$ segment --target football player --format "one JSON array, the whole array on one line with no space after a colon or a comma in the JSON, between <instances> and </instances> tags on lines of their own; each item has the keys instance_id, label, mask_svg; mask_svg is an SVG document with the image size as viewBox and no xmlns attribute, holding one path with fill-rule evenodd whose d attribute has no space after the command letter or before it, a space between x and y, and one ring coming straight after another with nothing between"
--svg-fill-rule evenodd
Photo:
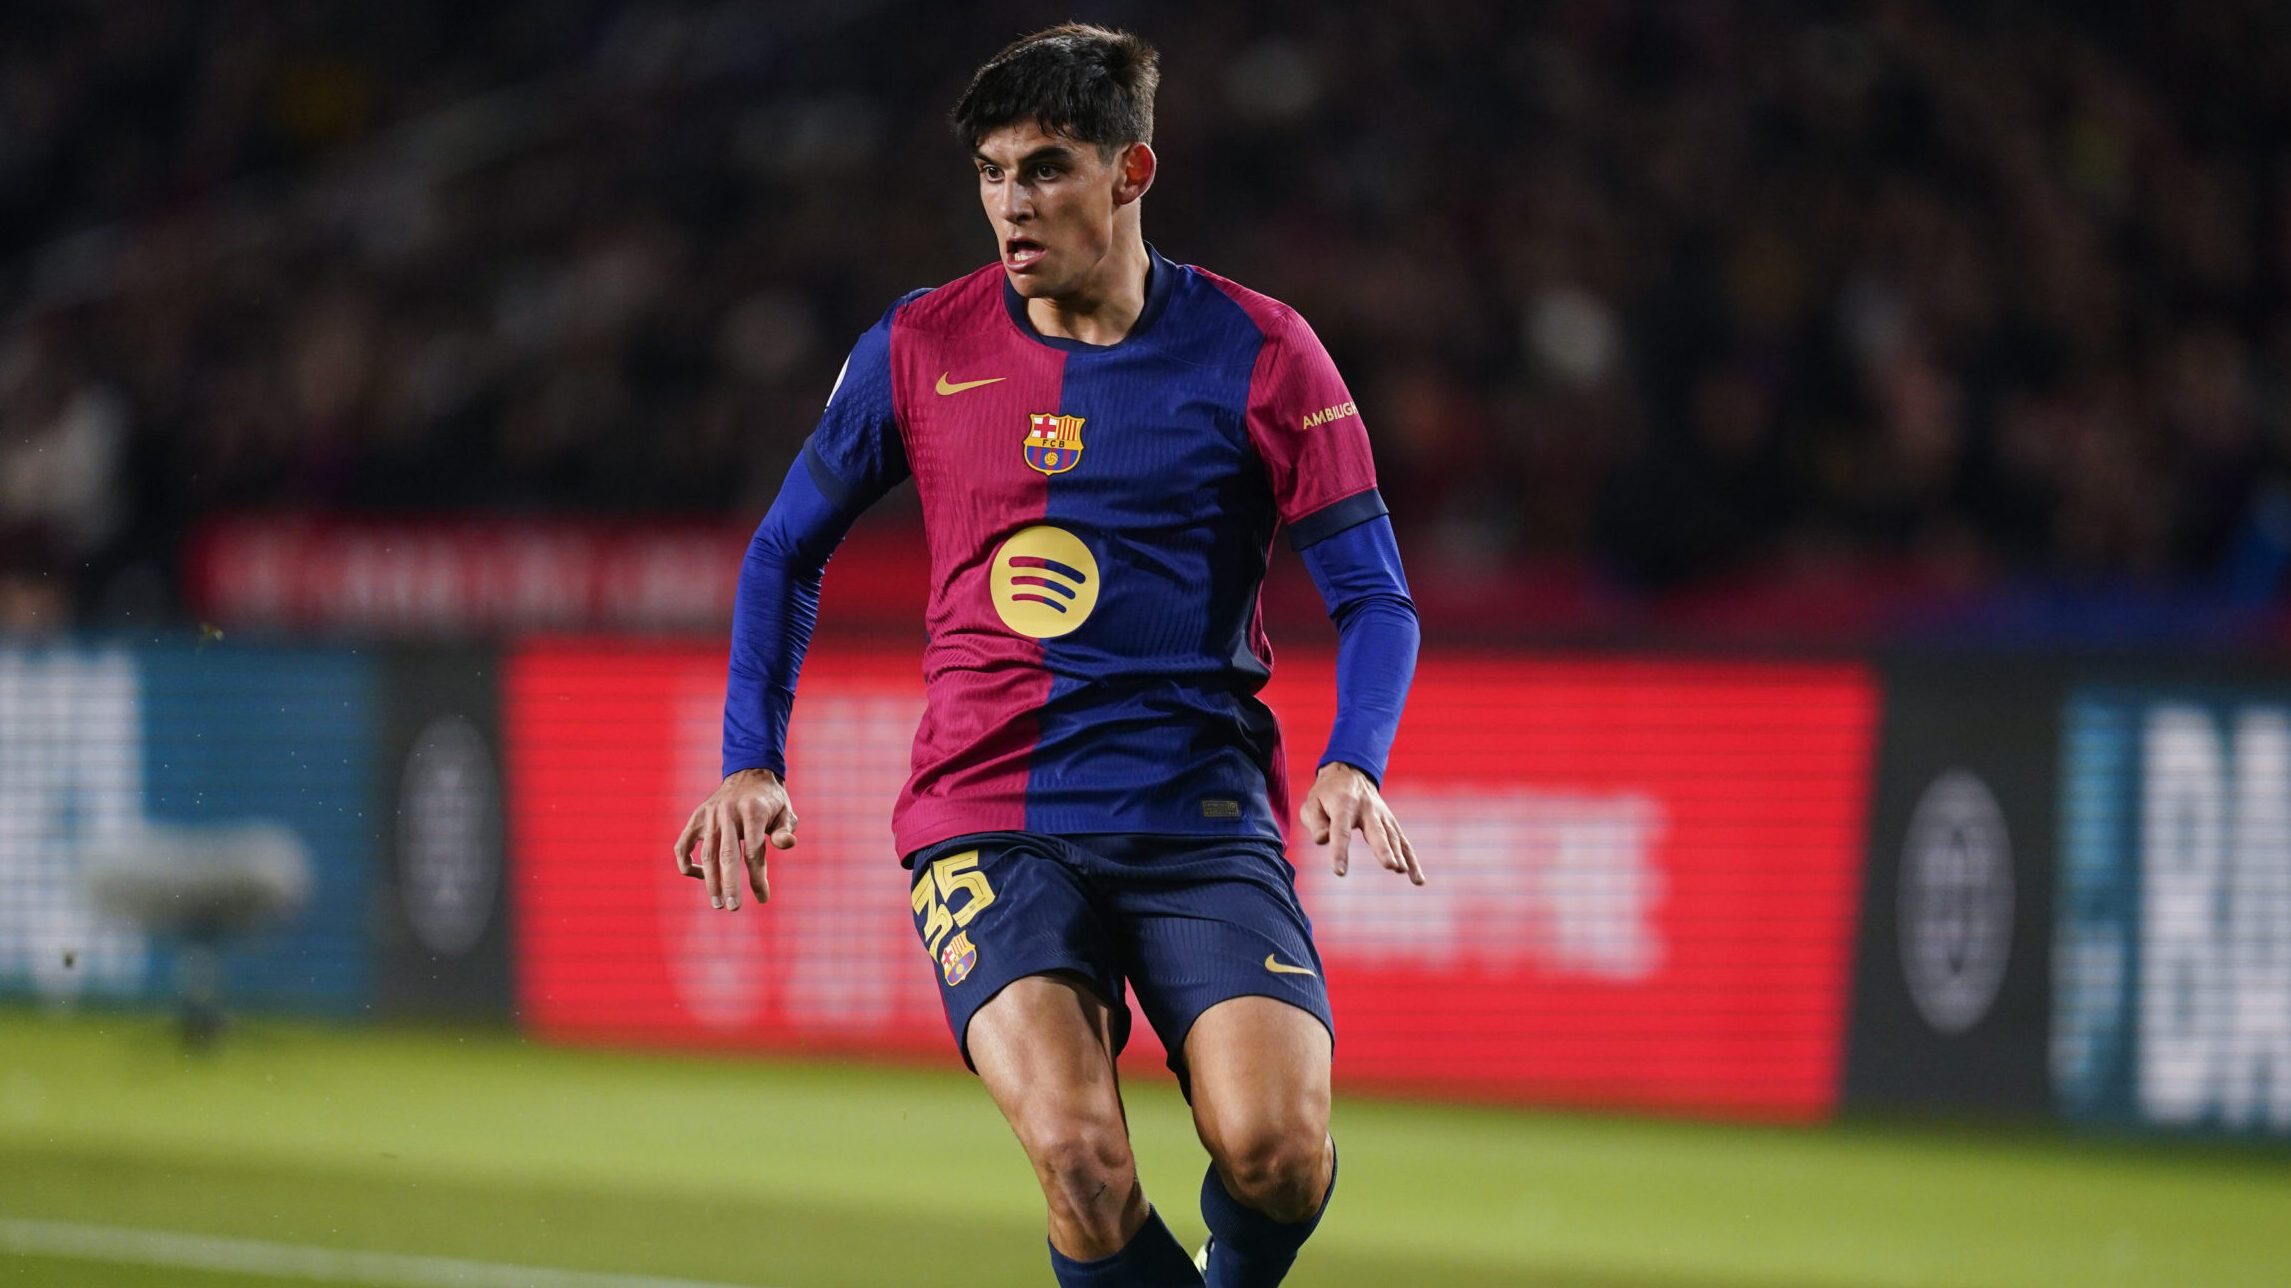
<instances>
[{"instance_id":1,"label":"football player","mask_svg":"<svg viewBox=\"0 0 2291 1288\"><path fill-rule=\"evenodd\" d=\"M675 844L676 861L725 910L768 898L767 853L797 839L782 746L826 560L858 513L906 478L917 484L930 565L925 711L892 825L912 878L912 910L958 1046L1024 1145L1048 1203L1050 1258L1061 1285L1278 1284L1329 1204L1338 1164L1328 1129L1333 1025L1322 968L1284 851L1288 780L1276 720L1257 696L1273 665L1257 602L1276 529L1300 552L1338 627L1337 721L1297 817L1343 876L1358 832L1378 865L1421 885L1421 864L1378 790L1417 656L1418 629L1358 408L1312 330L1291 308L1207 271L1167 259L1142 238L1140 211L1158 171L1151 130L1158 55L1134 34L1069 24L1017 40L979 68L952 115L999 251L995 264L897 301L859 341L745 558L735 614L721 785L694 813ZM1130 1024L1129 989L1167 1047L1212 1162L1200 1190L1211 1242L1189 1258L1146 1199L1130 1149L1115 1070Z\"/></svg>"}]
</instances>

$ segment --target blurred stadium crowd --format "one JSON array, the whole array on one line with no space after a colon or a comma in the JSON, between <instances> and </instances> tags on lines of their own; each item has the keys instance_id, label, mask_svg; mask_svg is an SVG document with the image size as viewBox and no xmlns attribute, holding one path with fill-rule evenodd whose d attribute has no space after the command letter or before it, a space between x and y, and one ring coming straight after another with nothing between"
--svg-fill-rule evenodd
<instances>
[{"instance_id":1,"label":"blurred stadium crowd","mask_svg":"<svg viewBox=\"0 0 2291 1288\"><path fill-rule=\"evenodd\" d=\"M0 74L0 624L164 618L177 611L174 551L203 516L244 509L753 515L767 502L852 340L897 293L960 275L994 253L943 114L975 62L1013 35L1073 15L1133 26L1163 47L1159 181L1147 209L1155 244L1296 304L1323 334L1367 411L1413 570L1567 567L1635 592L1665 593L1803 572L1960 589L2020 580L2220 586L2255 533L2285 544L2280 474L2291 455L2291 10L2265 0L2074 4L1407 3L834 5L580 1L20 0ZM2225 594L2273 595L2265 561Z\"/></svg>"}]
</instances>

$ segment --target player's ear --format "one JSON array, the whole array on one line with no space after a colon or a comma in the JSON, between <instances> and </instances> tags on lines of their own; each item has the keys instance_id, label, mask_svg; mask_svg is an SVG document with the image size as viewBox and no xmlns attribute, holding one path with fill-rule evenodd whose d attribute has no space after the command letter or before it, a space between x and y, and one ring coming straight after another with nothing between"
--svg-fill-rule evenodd
<instances>
[{"instance_id":1,"label":"player's ear","mask_svg":"<svg viewBox=\"0 0 2291 1288\"><path fill-rule=\"evenodd\" d=\"M1115 159L1116 180L1114 192L1116 205L1125 205L1140 199L1151 186L1158 169L1158 159L1149 144L1136 142L1125 146Z\"/></svg>"}]
</instances>

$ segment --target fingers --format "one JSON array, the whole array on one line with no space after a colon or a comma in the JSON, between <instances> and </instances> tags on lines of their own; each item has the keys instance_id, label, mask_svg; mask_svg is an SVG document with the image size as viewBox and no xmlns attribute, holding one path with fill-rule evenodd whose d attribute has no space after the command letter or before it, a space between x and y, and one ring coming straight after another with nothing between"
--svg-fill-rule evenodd
<instances>
[{"instance_id":1,"label":"fingers","mask_svg":"<svg viewBox=\"0 0 2291 1288\"><path fill-rule=\"evenodd\" d=\"M705 884L712 904L720 906L714 869L719 844L720 821L713 808L708 808L694 852L694 861Z\"/></svg>"},{"instance_id":2,"label":"fingers","mask_svg":"<svg viewBox=\"0 0 2291 1288\"><path fill-rule=\"evenodd\" d=\"M767 868L768 852L763 846L749 847L743 846L743 852L745 857L750 887L759 906L769 901L770 894Z\"/></svg>"},{"instance_id":3,"label":"fingers","mask_svg":"<svg viewBox=\"0 0 2291 1288\"><path fill-rule=\"evenodd\" d=\"M1332 864L1335 875L1342 877L1348 874L1351 835L1358 821L1359 806L1357 801L1347 798L1340 798L1334 811L1329 815L1326 841L1331 845Z\"/></svg>"},{"instance_id":4,"label":"fingers","mask_svg":"<svg viewBox=\"0 0 2291 1288\"><path fill-rule=\"evenodd\" d=\"M767 849L760 839L772 833L780 826L760 798L750 798L741 804L742 840L740 850L749 888L759 904L769 900L769 885L766 869ZM777 844L776 835L772 843Z\"/></svg>"},{"instance_id":5,"label":"fingers","mask_svg":"<svg viewBox=\"0 0 2291 1288\"><path fill-rule=\"evenodd\" d=\"M790 849L795 843L795 818L792 808L782 801L774 807L761 797L751 797L741 802L738 808L741 826L740 852L749 889L759 904L769 901L768 858L767 839L771 848ZM738 907L735 898L729 906Z\"/></svg>"},{"instance_id":6,"label":"fingers","mask_svg":"<svg viewBox=\"0 0 2291 1288\"><path fill-rule=\"evenodd\" d=\"M1299 811L1299 818L1316 844L1325 845L1330 843L1330 821L1328 812L1316 792L1307 796Z\"/></svg>"},{"instance_id":7,"label":"fingers","mask_svg":"<svg viewBox=\"0 0 2291 1288\"><path fill-rule=\"evenodd\" d=\"M1315 842L1330 845L1332 869L1339 878L1348 875L1352 832L1358 831L1383 868L1407 877L1411 884L1422 886L1426 881L1420 861L1392 812L1373 791L1362 794L1339 790L1323 795L1319 790L1310 795L1300 811L1300 818L1312 831Z\"/></svg>"},{"instance_id":8,"label":"fingers","mask_svg":"<svg viewBox=\"0 0 2291 1288\"><path fill-rule=\"evenodd\" d=\"M710 877L710 893L713 907L737 910L743 865L736 816L727 812L717 825L717 845L713 851L715 860Z\"/></svg>"},{"instance_id":9,"label":"fingers","mask_svg":"<svg viewBox=\"0 0 2291 1288\"><path fill-rule=\"evenodd\" d=\"M1403 867L1389 829L1384 811L1372 807L1363 809L1360 814L1359 827L1371 850L1383 868L1393 871L1402 871Z\"/></svg>"},{"instance_id":10,"label":"fingers","mask_svg":"<svg viewBox=\"0 0 2291 1288\"><path fill-rule=\"evenodd\" d=\"M797 817L783 792L766 783L766 790L742 789L730 779L688 819L675 845L679 872L704 881L712 906L728 911L740 908L742 880L758 903L769 901L767 848L792 849L797 841Z\"/></svg>"},{"instance_id":11,"label":"fingers","mask_svg":"<svg viewBox=\"0 0 2291 1288\"><path fill-rule=\"evenodd\" d=\"M700 877L700 871L693 858L694 848L699 839L707 810L703 807L695 810L682 830L674 846L674 856L679 872L686 877Z\"/></svg>"},{"instance_id":12,"label":"fingers","mask_svg":"<svg viewBox=\"0 0 2291 1288\"><path fill-rule=\"evenodd\" d=\"M1378 801L1374 807L1363 811L1361 827L1384 867L1393 872L1407 876L1411 883L1418 886L1426 883L1419 860L1392 812Z\"/></svg>"},{"instance_id":13,"label":"fingers","mask_svg":"<svg viewBox=\"0 0 2291 1288\"><path fill-rule=\"evenodd\" d=\"M1420 886L1425 885L1425 877L1419 860L1411 843L1399 827L1396 818L1388 817L1392 833L1397 840L1399 849L1405 865L1405 871L1413 885Z\"/></svg>"},{"instance_id":14,"label":"fingers","mask_svg":"<svg viewBox=\"0 0 2291 1288\"><path fill-rule=\"evenodd\" d=\"M713 807L704 805L698 834L694 843L690 860L694 875L706 883L712 902L715 898L715 880L712 869L718 845L719 819Z\"/></svg>"}]
</instances>

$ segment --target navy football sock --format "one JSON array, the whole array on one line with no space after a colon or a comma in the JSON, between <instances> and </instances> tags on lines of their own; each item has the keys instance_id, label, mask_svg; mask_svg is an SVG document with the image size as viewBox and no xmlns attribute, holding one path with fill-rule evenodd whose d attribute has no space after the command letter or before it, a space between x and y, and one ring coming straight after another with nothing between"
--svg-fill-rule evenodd
<instances>
[{"instance_id":1,"label":"navy football sock","mask_svg":"<svg viewBox=\"0 0 2291 1288\"><path fill-rule=\"evenodd\" d=\"M1300 1222L1282 1223L1241 1203L1230 1194L1213 1164L1208 1170L1202 1186L1201 1210L1213 1238L1206 1282L1209 1288L1274 1288L1282 1282L1300 1250L1324 1215L1336 1181L1336 1156L1331 1145L1331 1179L1319 1209Z\"/></svg>"},{"instance_id":2,"label":"navy football sock","mask_svg":"<svg viewBox=\"0 0 2291 1288\"><path fill-rule=\"evenodd\" d=\"M1150 1211L1146 1222L1120 1252L1096 1260L1078 1261L1064 1256L1052 1245L1050 1257L1060 1288L1195 1288L1203 1283L1190 1258L1156 1212Z\"/></svg>"}]
</instances>

